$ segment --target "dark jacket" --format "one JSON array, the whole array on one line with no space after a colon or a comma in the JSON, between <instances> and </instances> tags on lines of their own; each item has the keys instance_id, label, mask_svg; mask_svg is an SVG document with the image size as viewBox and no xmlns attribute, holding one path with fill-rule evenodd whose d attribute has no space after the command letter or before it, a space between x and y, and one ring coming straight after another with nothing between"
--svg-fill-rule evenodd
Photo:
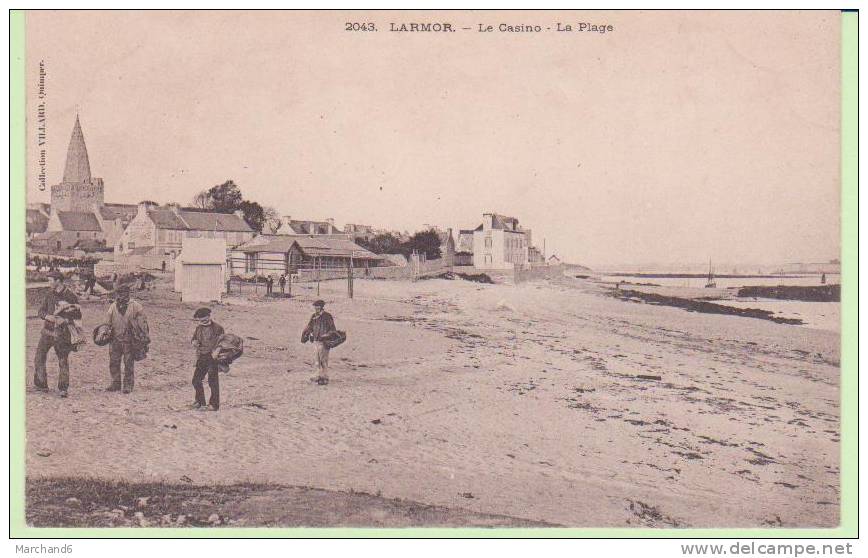
<instances>
[{"instance_id":1,"label":"dark jacket","mask_svg":"<svg viewBox=\"0 0 868 558\"><path fill-rule=\"evenodd\" d=\"M315 313L311 318L309 322L302 334L302 342L311 341L319 341L323 335L336 330L333 318L328 312L323 311L318 317Z\"/></svg>"},{"instance_id":2,"label":"dark jacket","mask_svg":"<svg viewBox=\"0 0 868 558\"><path fill-rule=\"evenodd\" d=\"M55 336L55 328L54 323L44 319L50 315L54 315L57 309L57 303L62 300L70 304L79 305L78 298L68 287L64 286L63 290L58 293L52 288L45 297L39 310L37 315L44 320L43 334L51 336ZM65 313L68 318L81 321L82 317L80 310L76 309ZM68 335L64 328L61 328L60 336L64 336L64 332Z\"/></svg>"},{"instance_id":3,"label":"dark jacket","mask_svg":"<svg viewBox=\"0 0 868 558\"><path fill-rule=\"evenodd\" d=\"M201 356L210 355L217 345L219 339L224 333L224 329L218 324L212 321L210 325L206 326L198 325L192 338L193 340L198 341L197 354Z\"/></svg>"}]
</instances>

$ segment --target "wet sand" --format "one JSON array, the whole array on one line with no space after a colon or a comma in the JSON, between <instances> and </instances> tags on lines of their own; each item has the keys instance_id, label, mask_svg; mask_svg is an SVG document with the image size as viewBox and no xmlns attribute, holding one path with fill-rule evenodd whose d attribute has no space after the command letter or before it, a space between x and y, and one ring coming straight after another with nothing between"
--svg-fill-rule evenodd
<instances>
[{"instance_id":1,"label":"wet sand","mask_svg":"<svg viewBox=\"0 0 868 558\"><path fill-rule=\"evenodd\" d=\"M214 307L216 321L245 339L245 354L221 380L222 409L215 414L185 410L192 397L191 304L181 304L165 282L141 296L153 329L149 359L138 364L136 389L132 395L108 394L107 350L91 345L71 356L72 386L68 400L32 391L32 370L27 370L27 475L33 479L80 476L129 481L219 485L264 483L373 494L447 508L576 527L759 527L825 527L837 525L839 514L839 338L835 332L732 316L709 315L613 299L592 282L567 279L514 286L440 280L413 283L355 280L355 299L347 300L342 282L323 283L321 296L349 340L331 353L332 383L323 387L312 384L312 348L299 342L315 294L310 285L296 286L293 299L255 300L232 298ZM99 322L106 303L84 302L84 324L89 331ZM40 323L27 321L28 363L32 362ZM56 363L49 355L49 382L56 383Z\"/></svg>"}]
</instances>

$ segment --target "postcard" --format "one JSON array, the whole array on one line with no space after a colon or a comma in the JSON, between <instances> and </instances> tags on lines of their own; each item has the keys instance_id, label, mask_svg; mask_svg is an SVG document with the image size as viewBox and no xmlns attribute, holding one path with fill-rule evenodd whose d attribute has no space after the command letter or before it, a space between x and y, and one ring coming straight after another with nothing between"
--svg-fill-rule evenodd
<instances>
[{"instance_id":1,"label":"postcard","mask_svg":"<svg viewBox=\"0 0 868 558\"><path fill-rule=\"evenodd\" d=\"M21 226L23 319L19 340L22 365L11 396L21 410L22 528L35 537L48 528L96 529L96 537L130 526L182 537L192 527L212 528L214 536L271 529L359 528L552 529L653 532L675 529L839 530L845 523L846 401L855 402L855 348L841 349L849 327L841 301L855 281L842 238L846 180L844 30L847 13L825 11L30 11L23 14L25 179Z\"/></svg>"}]
</instances>

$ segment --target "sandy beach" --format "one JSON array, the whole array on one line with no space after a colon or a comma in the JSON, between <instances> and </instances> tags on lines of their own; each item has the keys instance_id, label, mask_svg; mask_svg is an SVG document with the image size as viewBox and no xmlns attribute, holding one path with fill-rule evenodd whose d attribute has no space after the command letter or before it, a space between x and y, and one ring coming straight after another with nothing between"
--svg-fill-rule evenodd
<instances>
[{"instance_id":1,"label":"sandy beach","mask_svg":"<svg viewBox=\"0 0 868 558\"><path fill-rule=\"evenodd\" d=\"M153 341L148 359L137 364L135 391L130 395L106 393L108 351L90 344L71 356L71 388L68 400L56 397L56 357L49 355L50 394L33 391L31 362L42 323L27 319L27 475L31 480L81 476L133 482L167 482L206 486L262 483L371 494L445 508L573 527L830 527L839 524L839 337L836 331L621 301L605 295L608 287L574 277L515 285L483 285L467 281L434 279L416 282L355 280L355 299L347 300L343 282L323 283L321 296L349 341L331 353L331 384L323 387L312 384L312 348L299 340L311 311L312 285L297 285L292 299L228 298L214 308L214 320L245 339L245 354L220 381L223 405L218 413L189 411L194 354L189 344L194 304L182 304L165 277L140 297L150 320ZM101 321L107 302L83 300L84 326L88 332Z\"/></svg>"}]
</instances>

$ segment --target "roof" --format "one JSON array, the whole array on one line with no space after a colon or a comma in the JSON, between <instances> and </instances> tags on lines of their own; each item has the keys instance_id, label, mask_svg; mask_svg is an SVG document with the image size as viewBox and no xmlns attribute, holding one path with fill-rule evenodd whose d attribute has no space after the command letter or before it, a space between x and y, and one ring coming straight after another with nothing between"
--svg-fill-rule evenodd
<instances>
[{"instance_id":1,"label":"roof","mask_svg":"<svg viewBox=\"0 0 868 558\"><path fill-rule=\"evenodd\" d=\"M48 222L48 217L40 211L35 209L26 209L26 231L28 234L35 233L41 233L46 231Z\"/></svg>"},{"instance_id":2,"label":"roof","mask_svg":"<svg viewBox=\"0 0 868 558\"><path fill-rule=\"evenodd\" d=\"M162 207L148 211L149 216L158 229L193 230L235 232L253 232L249 225L241 218L233 213L223 213L200 211L196 211L189 209L181 209L176 212L172 209Z\"/></svg>"},{"instance_id":3,"label":"roof","mask_svg":"<svg viewBox=\"0 0 868 558\"><path fill-rule=\"evenodd\" d=\"M99 207L100 215L104 220L116 220L114 219L128 220L132 219L138 211L138 205L120 204L105 204Z\"/></svg>"},{"instance_id":4,"label":"roof","mask_svg":"<svg viewBox=\"0 0 868 558\"><path fill-rule=\"evenodd\" d=\"M91 182L91 173L88 155L78 115L77 114L68 148L63 177L63 183L87 183Z\"/></svg>"},{"instance_id":5,"label":"roof","mask_svg":"<svg viewBox=\"0 0 868 558\"><path fill-rule=\"evenodd\" d=\"M517 232L522 232L518 225L518 219L493 213L485 215L492 215L492 229L497 230L505 230ZM478 231L483 230L483 225L481 224L473 230Z\"/></svg>"},{"instance_id":6,"label":"roof","mask_svg":"<svg viewBox=\"0 0 868 558\"><path fill-rule=\"evenodd\" d=\"M186 210L181 210L180 215L191 230L215 230L235 232L253 232L253 229L241 218L233 213L229 214L212 212L201 212Z\"/></svg>"},{"instance_id":7,"label":"roof","mask_svg":"<svg viewBox=\"0 0 868 558\"><path fill-rule=\"evenodd\" d=\"M189 230L186 224L173 210L166 208L161 208L148 211L148 215L158 229Z\"/></svg>"},{"instance_id":8,"label":"roof","mask_svg":"<svg viewBox=\"0 0 868 558\"><path fill-rule=\"evenodd\" d=\"M285 235L260 235L234 248L235 251L250 252L267 252L284 253L288 252L298 237Z\"/></svg>"},{"instance_id":9,"label":"roof","mask_svg":"<svg viewBox=\"0 0 868 558\"><path fill-rule=\"evenodd\" d=\"M264 243L261 236L256 239L238 246L233 250L243 252L262 252L285 253L289 252L293 245L297 245L304 255L311 256L352 257L360 259L382 259L381 257L344 238L322 237L316 235L310 236L292 236L270 235Z\"/></svg>"},{"instance_id":10,"label":"roof","mask_svg":"<svg viewBox=\"0 0 868 558\"><path fill-rule=\"evenodd\" d=\"M183 263L194 264L225 264L227 255L225 239L194 238L186 237L182 239L182 250L178 260Z\"/></svg>"},{"instance_id":11,"label":"roof","mask_svg":"<svg viewBox=\"0 0 868 558\"><path fill-rule=\"evenodd\" d=\"M90 212L80 212L56 211L63 231L103 231L94 213Z\"/></svg>"},{"instance_id":12,"label":"roof","mask_svg":"<svg viewBox=\"0 0 868 558\"><path fill-rule=\"evenodd\" d=\"M297 234L333 234L342 232L329 222L323 221L313 221L291 220L289 222L290 228Z\"/></svg>"},{"instance_id":13,"label":"roof","mask_svg":"<svg viewBox=\"0 0 868 558\"><path fill-rule=\"evenodd\" d=\"M328 238L320 238L314 237L299 237L294 240L299 248L305 255L312 256L340 256L364 259L381 259L381 257L363 248L354 242L346 239Z\"/></svg>"}]
</instances>

